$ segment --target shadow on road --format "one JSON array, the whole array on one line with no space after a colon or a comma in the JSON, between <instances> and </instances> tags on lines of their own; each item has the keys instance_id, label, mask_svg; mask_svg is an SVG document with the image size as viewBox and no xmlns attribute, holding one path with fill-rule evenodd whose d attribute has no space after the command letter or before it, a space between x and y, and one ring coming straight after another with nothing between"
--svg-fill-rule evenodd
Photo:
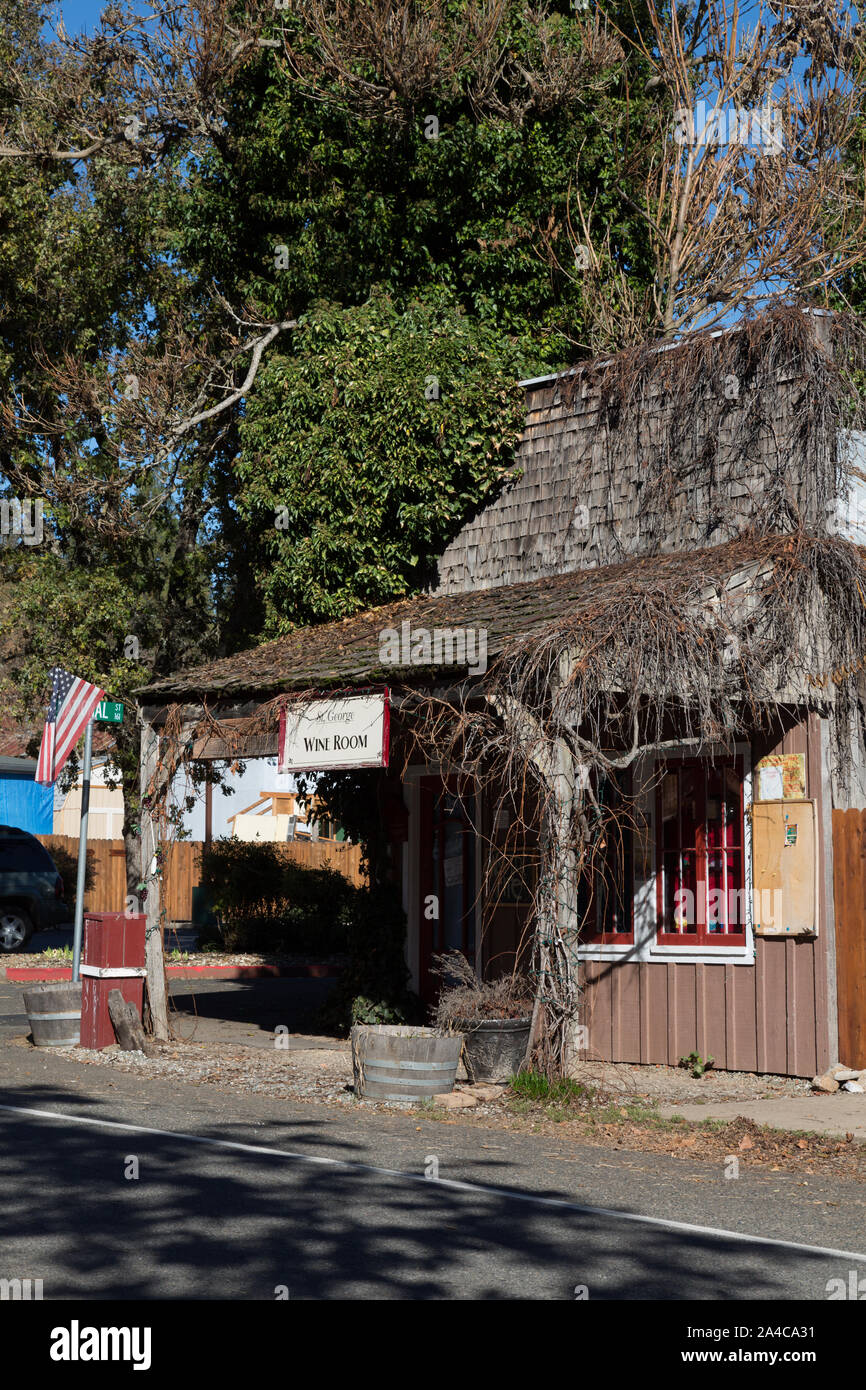
<instances>
[{"instance_id":1,"label":"shadow on road","mask_svg":"<svg viewBox=\"0 0 866 1390\"><path fill-rule=\"evenodd\" d=\"M809 1272L814 1259L806 1253L746 1245L522 1202L496 1193L458 1192L434 1181L415 1181L349 1168L208 1148L173 1137L105 1130L0 1111L0 1277L43 1277L46 1298L110 1298L273 1299L281 1286L294 1298L500 1299L575 1298L575 1288L587 1284L589 1299L776 1299L790 1295L792 1268ZM266 1124L255 1131L259 1143L351 1161L359 1149L323 1118ZM57 1110L70 1102L68 1091L36 1084L10 1103ZM113 1111L91 1097L75 1094L75 1112L110 1118ZM225 1122L211 1136L250 1142L250 1127ZM822 1297L828 1259L815 1254L815 1297ZM496 1159L479 1161L479 1180L500 1183ZM431 1157L422 1152L429 1139L419 1138L418 1175Z\"/></svg>"}]
</instances>

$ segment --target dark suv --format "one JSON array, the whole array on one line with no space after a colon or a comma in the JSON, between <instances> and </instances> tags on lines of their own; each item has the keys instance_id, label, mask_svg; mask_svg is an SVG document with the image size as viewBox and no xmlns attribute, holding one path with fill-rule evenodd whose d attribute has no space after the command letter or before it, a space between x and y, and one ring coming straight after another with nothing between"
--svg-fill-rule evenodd
<instances>
[{"instance_id":1,"label":"dark suv","mask_svg":"<svg viewBox=\"0 0 866 1390\"><path fill-rule=\"evenodd\" d=\"M63 882L47 849L30 833L14 827L0 825L0 954L18 952L27 944L34 932L58 925L69 920L71 914L63 900Z\"/></svg>"}]
</instances>

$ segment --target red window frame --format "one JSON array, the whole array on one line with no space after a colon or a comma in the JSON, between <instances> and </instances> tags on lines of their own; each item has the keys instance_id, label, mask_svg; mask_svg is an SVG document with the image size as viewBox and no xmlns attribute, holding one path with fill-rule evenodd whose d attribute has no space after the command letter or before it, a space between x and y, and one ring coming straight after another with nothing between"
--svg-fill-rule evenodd
<instances>
[{"instance_id":1,"label":"red window frame","mask_svg":"<svg viewBox=\"0 0 866 1390\"><path fill-rule=\"evenodd\" d=\"M731 923L732 892L737 909L745 907L745 834L743 758L735 757L711 761L693 758L671 759L659 765L661 773L656 790L656 877L657 943L679 947L726 948L746 945L746 920ZM683 888L692 893L695 921L671 925ZM664 814L665 797L672 776L676 776L676 818ZM730 796L729 774L736 777L736 791ZM712 814L715 801L719 803L717 814ZM715 912L709 895L715 895ZM735 815L730 814L731 803L736 807Z\"/></svg>"}]
</instances>

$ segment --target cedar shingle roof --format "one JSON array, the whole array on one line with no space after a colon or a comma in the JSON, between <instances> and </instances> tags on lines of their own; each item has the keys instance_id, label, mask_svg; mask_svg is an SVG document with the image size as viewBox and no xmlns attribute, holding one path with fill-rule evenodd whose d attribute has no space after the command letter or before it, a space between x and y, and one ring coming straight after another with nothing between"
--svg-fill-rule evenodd
<instances>
[{"instance_id":1,"label":"cedar shingle roof","mask_svg":"<svg viewBox=\"0 0 866 1390\"><path fill-rule=\"evenodd\" d=\"M137 693L147 704L177 698L271 697L285 691L346 688L397 680L408 682L465 671L466 665L449 670L383 664L378 650L383 629L401 630L402 622L416 629L486 629L488 661L500 653L511 639L542 634L551 625L608 603L613 614L632 594L658 588L705 600L721 587L730 589L749 582L793 546L790 537L774 536L744 540L696 551L637 558L613 566L584 570L519 584L449 595L424 594L327 624L300 629L280 639L151 684Z\"/></svg>"}]
</instances>

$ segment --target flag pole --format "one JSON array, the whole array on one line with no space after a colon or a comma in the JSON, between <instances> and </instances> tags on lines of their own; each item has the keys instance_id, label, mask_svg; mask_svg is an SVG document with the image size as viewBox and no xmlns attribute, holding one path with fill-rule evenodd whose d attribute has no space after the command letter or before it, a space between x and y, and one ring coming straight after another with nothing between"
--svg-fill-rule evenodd
<instances>
[{"instance_id":1,"label":"flag pole","mask_svg":"<svg viewBox=\"0 0 866 1390\"><path fill-rule=\"evenodd\" d=\"M83 918L86 871L87 835L91 771L93 718L91 716L86 726L84 751L80 825L74 921L72 976L72 982L78 982L80 978L80 962L82 942Z\"/></svg>"}]
</instances>

